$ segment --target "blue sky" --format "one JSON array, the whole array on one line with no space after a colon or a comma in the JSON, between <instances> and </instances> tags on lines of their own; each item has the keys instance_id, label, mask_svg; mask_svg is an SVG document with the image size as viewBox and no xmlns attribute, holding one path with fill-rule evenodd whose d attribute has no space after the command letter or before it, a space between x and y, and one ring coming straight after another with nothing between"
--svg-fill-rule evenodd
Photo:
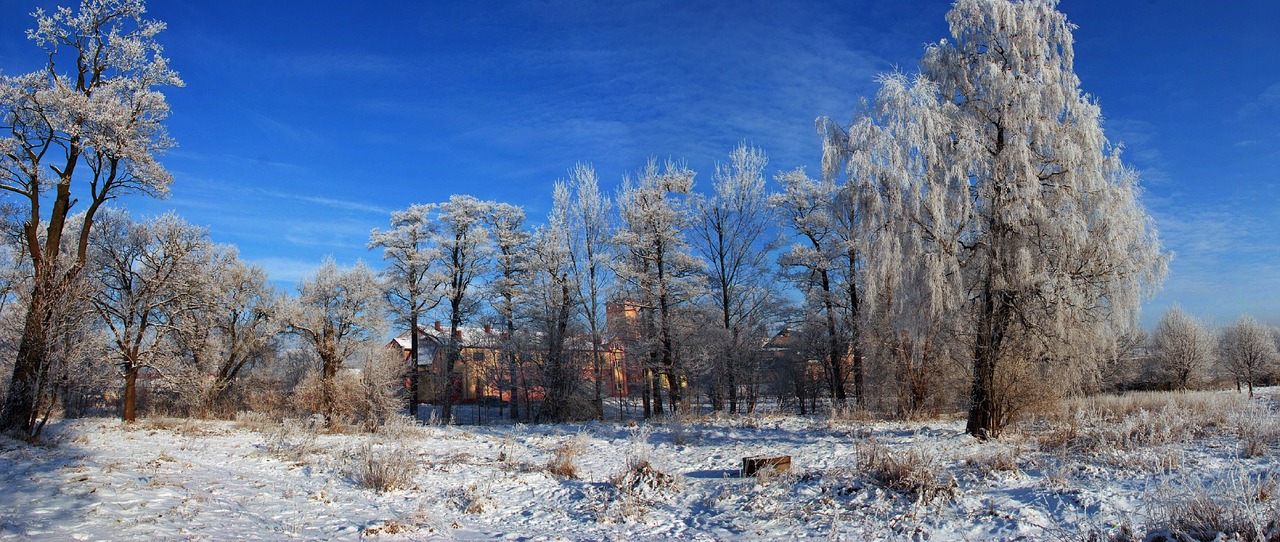
<instances>
[{"instance_id":1,"label":"blue sky","mask_svg":"<svg viewBox=\"0 0 1280 542\"><path fill-rule=\"evenodd\" d=\"M568 2L383 2L365 8L348 1L151 1L150 16L170 23L160 39L188 87L167 91L173 110L168 127L180 145L163 160L175 177L171 198L160 202L128 197L124 202L139 216L174 210L190 221L208 227L216 241L237 245L245 259L263 264L278 283L290 285L319 265L326 254L347 265L361 259L379 267L379 255L365 250L369 229L385 226L390 211L463 193L522 205L536 223L549 206L552 183L577 161L592 162L609 188L650 157L685 159L703 185L736 142L745 140L769 152L771 173L804 165L817 176L821 147L813 122L820 115L847 121L860 98L875 92L874 76L897 67L913 71L925 44L948 36L944 18L950 2ZM1267 1L1231 2L1222 7L1178 1L1066 2L1059 6L1076 25L1076 67L1085 91L1100 100L1109 137L1126 145L1126 161L1143 172L1146 206L1156 218L1167 248L1177 253L1163 291L1143 311L1148 326L1171 302L1220 325L1245 312L1280 324L1280 31L1280 4ZM32 8L56 3L6 0L0 6L0 69L12 74L37 68L41 55L23 36Z\"/></svg>"}]
</instances>

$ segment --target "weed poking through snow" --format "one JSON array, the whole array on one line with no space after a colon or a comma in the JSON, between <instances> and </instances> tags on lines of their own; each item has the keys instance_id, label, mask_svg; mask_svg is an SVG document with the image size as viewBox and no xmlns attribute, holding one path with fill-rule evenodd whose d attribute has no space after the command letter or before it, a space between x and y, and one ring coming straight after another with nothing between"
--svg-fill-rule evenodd
<instances>
[{"instance_id":1,"label":"weed poking through snow","mask_svg":"<svg viewBox=\"0 0 1280 542\"><path fill-rule=\"evenodd\" d=\"M359 486L381 492L410 488L418 471L417 459L402 445L386 447L376 447L366 442L351 459L349 468L351 477Z\"/></svg>"}]
</instances>

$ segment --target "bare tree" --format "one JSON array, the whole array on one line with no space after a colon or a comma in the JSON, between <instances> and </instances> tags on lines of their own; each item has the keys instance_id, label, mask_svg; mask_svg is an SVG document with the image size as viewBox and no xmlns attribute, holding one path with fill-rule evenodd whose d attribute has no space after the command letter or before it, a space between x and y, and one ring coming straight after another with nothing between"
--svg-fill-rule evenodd
<instances>
[{"instance_id":1,"label":"bare tree","mask_svg":"<svg viewBox=\"0 0 1280 542\"><path fill-rule=\"evenodd\" d=\"M164 23L143 19L145 8L143 0L82 0L78 12L64 7L53 13L35 10L36 27L28 34L48 57L44 69L28 74L0 78L0 189L18 196L28 215L22 226L27 257L32 261L33 281L23 333L0 419L0 429L31 433L40 410L35 392L40 376L47 373L51 321L62 293L86 264L90 233L104 202L132 191L163 197L172 179L156 157L173 145L162 125L169 108L158 87L183 85L181 79L168 65L155 38L165 27ZM64 235L76 240L72 258L59 257ZM83 201L83 218L68 230L72 205ZM73 180L80 179L88 185L73 191Z\"/></svg>"},{"instance_id":2,"label":"bare tree","mask_svg":"<svg viewBox=\"0 0 1280 542\"><path fill-rule=\"evenodd\" d=\"M348 269L339 268L332 258L326 258L313 277L301 281L298 286L298 295L286 313L287 331L297 335L314 350L320 362L321 409L328 427L335 427L339 420L335 416L339 409L337 403L337 375L347 361L373 341L379 339L384 330L382 291L373 273L362 262Z\"/></svg>"},{"instance_id":3,"label":"bare tree","mask_svg":"<svg viewBox=\"0 0 1280 542\"><path fill-rule=\"evenodd\" d=\"M205 230L190 225L173 214L167 214L147 223L135 223L124 210L101 214L101 222L89 239L96 261L89 273L96 288L92 304L109 332L112 354L117 361L124 380L122 420L129 422L136 421L137 380L144 369L150 369L162 375L170 369L172 360L164 339L170 329L172 310L191 305L192 291L181 284L185 278L199 274L203 258L208 258L212 245Z\"/></svg>"},{"instance_id":4,"label":"bare tree","mask_svg":"<svg viewBox=\"0 0 1280 542\"><path fill-rule=\"evenodd\" d=\"M1250 316L1242 316L1233 324L1221 331L1218 342L1218 358L1228 373L1235 378L1238 391L1242 381L1247 385L1249 395L1252 399L1255 384L1274 372L1276 360L1280 358L1274 338L1273 330Z\"/></svg>"},{"instance_id":5,"label":"bare tree","mask_svg":"<svg viewBox=\"0 0 1280 542\"><path fill-rule=\"evenodd\" d=\"M1099 107L1081 91L1074 70L1072 26L1050 0L1011 3L985 0L958 0L947 16L954 39L930 46L921 61L922 75L910 83L902 76L887 76L874 106L847 130L832 130L826 121L828 168L844 166L850 179L860 179L885 195L885 219L863 222L907 237L899 261L927 263L923 292L941 301L931 306L955 310L956 336L965 337L972 365L967 432L980 438L995 437L1032 395L1017 391L1023 383L1044 381L1032 373L1084 374L1077 362L1099 359L1097 353L1134 326L1139 302L1162 280L1166 265L1152 221L1138 200L1137 174L1124 166L1103 133ZM870 274L868 281L894 274Z\"/></svg>"},{"instance_id":6,"label":"bare tree","mask_svg":"<svg viewBox=\"0 0 1280 542\"><path fill-rule=\"evenodd\" d=\"M408 410L411 417L417 418L419 389L419 317L439 304L440 275L432 272L432 266L439 263L440 247L432 243L435 224L430 218L436 206L416 204L402 211L392 212L391 229L384 231L375 228L370 235L369 248L381 247L387 267L381 272L385 294L395 313L406 320L409 325L410 347Z\"/></svg>"},{"instance_id":7,"label":"bare tree","mask_svg":"<svg viewBox=\"0 0 1280 542\"><path fill-rule=\"evenodd\" d=\"M770 250L767 236L772 217L765 192L764 168L769 161L762 150L741 143L731 151L729 164L717 164L714 179L714 195L694 199L695 217L692 230L696 249L708 266L706 270L713 305L717 308L722 341L713 356L711 397L713 409L737 412L739 405L738 387L753 369L763 338L759 334L767 305L771 299L767 266Z\"/></svg>"},{"instance_id":8,"label":"bare tree","mask_svg":"<svg viewBox=\"0 0 1280 542\"><path fill-rule=\"evenodd\" d=\"M837 404L844 404L847 397L845 386L847 376L844 361L847 347L840 329L841 318L836 298L838 283L836 271L839 244L831 204L839 190L831 180L815 180L807 176L801 168L776 176L782 191L771 196L769 202L781 215L785 223L801 240L793 245L780 259L782 266L796 270L791 279L800 285L806 295L806 301L816 307L824 321L825 349L821 358L830 396Z\"/></svg>"},{"instance_id":9,"label":"bare tree","mask_svg":"<svg viewBox=\"0 0 1280 542\"><path fill-rule=\"evenodd\" d=\"M1175 305L1167 309L1152 334L1152 360L1162 380L1177 389L1183 390L1187 389L1206 377L1205 371L1214 361L1215 339L1200 321L1184 312L1180 307Z\"/></svg>"}]
</instances>

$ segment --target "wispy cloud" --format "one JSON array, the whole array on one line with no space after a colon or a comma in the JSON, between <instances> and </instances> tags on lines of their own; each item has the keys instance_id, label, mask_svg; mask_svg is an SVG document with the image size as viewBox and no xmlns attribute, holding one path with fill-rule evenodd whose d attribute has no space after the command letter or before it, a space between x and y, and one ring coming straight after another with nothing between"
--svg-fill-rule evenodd
<instances>
[{"instance_id":1,"label":"wispy cloud","mask_svg":"<svg viewBox=\"0 0 1280 542\"><path fill-rule=\"evenodd\" d=\"M1123 147L1125 152L1122 156L1126 163L1138 168L1142 175L1143 183L1148 186L1164 187L1172 185L1174 180L1169 172L1173 169L1171 164L1158 145L1160 138L1157 127L1149 121L1125 118L1105 119L1104 128L1110 141Z\"/></svg>"},{"instance_id":2,"label":"wispy cloud","mask_svg":"<svg viewBox=\"0 0 1280 542\"><path fill-rule=\"evenodd\" d=\"M402 59L383 55L330 51L301 54L280 54L268 58L268 62L285 73L308 78L343 77L397 76L411 71Z\"/></svg>"},{"instance_id":3,"label":"wispy cloud","mask_svg":"<svg viewBox=\"0 0 1280 542\"><path fill-rule=\"evenodd\" d=\"M258 128L269 134L282 137L293 143L305 145L321 145L331 141L312 130L300 127L295 124L278 119L270 115L259 112L250 111L246 113Z\"/></svg>"},{"instance_id":4,"label":"wispy cloud","mask_svg":"<svg viewBox=\"0 0 1280 542\"><path fill-rule=\"evenodd\" d=\"M1276 277L1280 277L1280 209L1244 211L1252 205L1244 200L1184 207L1165 207L1154 212L1164 245L1176 253L1163 289L1147 308L1142 320L1149 325L1158 319L1161 311L1176 300L1188 311L1218 323L1228 323L1244 312L1264 320L1280 323L1280 294L1275 287Z\"/></svg>"},{"instance_id":5,"label":"wispy cloud","mask_svg":"<svg viewBox=\"0 0 1280 542\"><path fill-rule=\"evenodd\" d=\"M262 266L272 281L287 291L292 291L294 285L303 279L314 274L315 270L319 268L321 262L287 258L269 257L248 260L251 263L255 263Z\"/></svg>"},{"instance_id":6,"label":"wispy cloud","mask_svg":"<svg viewBox=\"0 0 1280 542\"><path fill-rule=\"evenodd\" d=\"M1260 93L1255 99L1245 104L1238 110L1237 115L1240 119L1245 120L1253 119L1261 115L1280 112L1280 82L1271 85Z\"/></svg>"},{"instance_id":7,"label":"wispy cloud","mask_svg":"<svg viewBox=\"0 0 1280 542\"><path fill-rule=\"evenodd\" d=\"M382 215L389 215L390 209L379 205L375 205L352 199L343 199L321 196L291 193L261 189L254 189L253 192L268 197L296 201L326 207L330 209Z\"/></svg>"}]
</instances>

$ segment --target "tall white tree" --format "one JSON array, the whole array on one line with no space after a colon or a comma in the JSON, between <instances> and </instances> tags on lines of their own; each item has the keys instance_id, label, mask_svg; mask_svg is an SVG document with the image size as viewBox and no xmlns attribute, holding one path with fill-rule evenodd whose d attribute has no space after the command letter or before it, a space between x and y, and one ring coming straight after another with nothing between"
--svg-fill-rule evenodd
<instances>
[{"instance_id":1,"label":"tall white tree","mask_svg":"<svg viewBox=\"0 0 1280 542\"><path fill-rule=\"evenodd\" d=\"M507 373L506 378L510 394L510 419L520 419L518 406L519 384L522 379L517 350L516 306L526 287L524 283L529 272L530 246L531 234L524 229L525 214L522 208L511 204L498 202L493 204L486 220L492 233L494 278L489 285L495 298L494 308L505 331L502 345L503 355Z\"/></svg>"},{"instance_id":2,"label":"tall white tree","mask_svg":"<svg viewBox=\"0 0 1280 542\"><path fill-rule=\"evenodd\" d=\"M597 416L595 412L585 412L577 402L582 372L570 344L579 303L576 297L578 291L573 271L573 256L570 249L570 231L569 214L572 203L570 189L563 181L554 184L553 206L548 218L548 223L536 230L530 248L527 296L529 318L540 344L542 374L545 393L542 415L549 419L558 421Z\"/></svg>"},{"instance_id":3,"label":"tall white tree","mask_svg":"<svg viewBox=\"0 0 1280 542\"><path fill-rule=\"evenodd\" d=\"M159 163L157 156L173 145L162 124L170 109L158 87L184 84L170 67L156 38L166 24L144 18L145 6L143 0L82 0L78 10L59 8L53 13L35 10L36 27L27 34L48 58L43 69L29 74L0 77L0 189L16 196L28 215L21 230L33 271L33 288L13 372L0 416L0 429L31 432L39 409L35 392L46 369L50 322L57 304L86 263L90 233L104 202L130 192L165 196L172 177ZM69 257L59 257L64 237L72 237L75 248ZM84 217L70 228L69 213L78 201Z\"/></svg>"},{"instance_id":4,"label":"tall white tree","mask_svg":"<svg viewBox=\"0 0 1280 542\"><path fill-rule=\"evenodd\" d=\"M611 270L608 264L613 231L609 218L611 200L600 192L598 178L592 165L579 163L569 170L567 189L571 192L564 204L570 260L576 299L580 302L582 315L585 320L591 344L591 359L594 382L594 408L596 417L604 418L602 385L604 380L602 352L606 322L606 293L612 281Z\"/></svg>"},{"instance_id":5,"label":"tall white tree","mask_svg":"<svg viewBox=\"0 0 1280 542\"><path fill-rule=\"evenodd\" d=\"M371 343L381 338L386 326L383 307L383 291L373 272L361 262L350 268L340 268L332 258L326 258L313 276L302 280L298 285L298 295L286 312L287 331L296 335L315 351L321 363L321 409L327 426L334 427L339 421L334 414L340 409L335 402L338 395L336 387L338 373L346 363Z\"/></svg>"},{"instance_id":6,"label":"tall white tree","mask_svg":"<svg viewBox=\"0 0 1280 542\"><path fill-rule=\"evenodd\" d=\"M439 273L432 273L433 266L439 263L440 247L433 243L436 223L431 220L435 205L415 204L404 210L392 212L390 229L384 231L376 228L371 231L368 248L383 248L383 257L387 264L381 273L385 295L396 315L405 319L410 328L409 414L416 419L418 412L419 380L419 319L426 312L434 308L440 301L437 291L441 286Z\"/></svg>"},{"instance_id":7,"label":"tall white tree","mask_svg":"<svg viewBox=\"0 0 1280 542\"><path fill-rule=\"evenodd\" d=\"M889 229L927 235L919 249L904 246L906 261L937 259L925 282L927 294L961 310L959 336L967 337L972 364L967 432L981 438L995 437L1021 408L1026 397L1005 392L1029 364L1072 370L1071 360L1092 359L1115 336L1133 327L1140 299L1162 280L1165 264L1153 222L1138 200L1137 174L1120 163L1119 151L1103 135L1100 108L1081 91L1074 67L1072 26L1052 1L958 0L946 17L954 39L929 46L922 60L922 79L909 87L889 77L890 96L848 131L827 130L827 165L844 165L849 176L884 187L888 200L901 199L905 224ZM862 129L873 124L883 130Z\"/></svg>"},{"instance_id":8,"label":"tall white tree","mask_svg":"<svg viewBox=\"0 0 1280 542\"><path fill-rule=\"evenodd\" d=\"M1238 390L1241 382L1247 384L1249 396L1253 397L1255 385L1261 380L1274 374L1276 361L1280 358L1275 340L1274 330L1250 316L1241 316L1236 322L1221 331L1218 342L1218 358L1225 369L1236 381Z\"/></svg>"},{"instance_id":9,"label":"tall white tree","mask_svg":"<svg viewBox=\"0 0 1280 542\"><path fill-rule=\"evenodd\" d=\"M436 389L443 389L442 419L448 421L452 415L453 393L463 386L455 372L461 353L461 346L458 341L460 329L465 320L477 310L479 301L473 286L474 281L488 270L492 255L489 229L484 221L493 206L493 202L483 201L468 195L452 195L448 201L437 205L435 217L436 226L432 243L438 250L438 265L431 280L440 283L440 302L447 315L449 327L443 370L443 385Z\"/></svg>"},{"instance_id":10,"label":"tall white tree","mask_svg":"<svg viewBox=\"0 0 1280 542\"><path fill-rule=\"evenodd\" d=\"M732 150L728 164L717 164L713 181L714 195L694 197L693 245L706 264L707 284L713 304L717 309L721 344L712 358L712 407L737 413L739 403L738 388L755 368L754 363L759 357L758 346L764 342L759 332L771 294L767 265L771 250L768 237L772 216L765 191L764 170L769 160L763 150L741 143Z\"/></svg>"},{"instance_id":11,"label":"tall white tree","mask_svg":"<svg viewBox=\"0 0 1280 542\"><path fill-rule=\"evenodd\" d=\"M680 411L685 374L677 351L674 330L675 312L699 292L696 273L700 266L692 255L683 231L689 216L683 197L691 191L695 173L683 165L669 161L660 169L656 160L650 160L634 179L629 176L625 178L616 198L622 224L615 235L615 244L622 253L616 269L619 279L638 295L642 316L641 335L647 344L649 361L646 368L645 416L664 414L658 390L665 385L672 410Z\"/></svg>"}]
</instances>

